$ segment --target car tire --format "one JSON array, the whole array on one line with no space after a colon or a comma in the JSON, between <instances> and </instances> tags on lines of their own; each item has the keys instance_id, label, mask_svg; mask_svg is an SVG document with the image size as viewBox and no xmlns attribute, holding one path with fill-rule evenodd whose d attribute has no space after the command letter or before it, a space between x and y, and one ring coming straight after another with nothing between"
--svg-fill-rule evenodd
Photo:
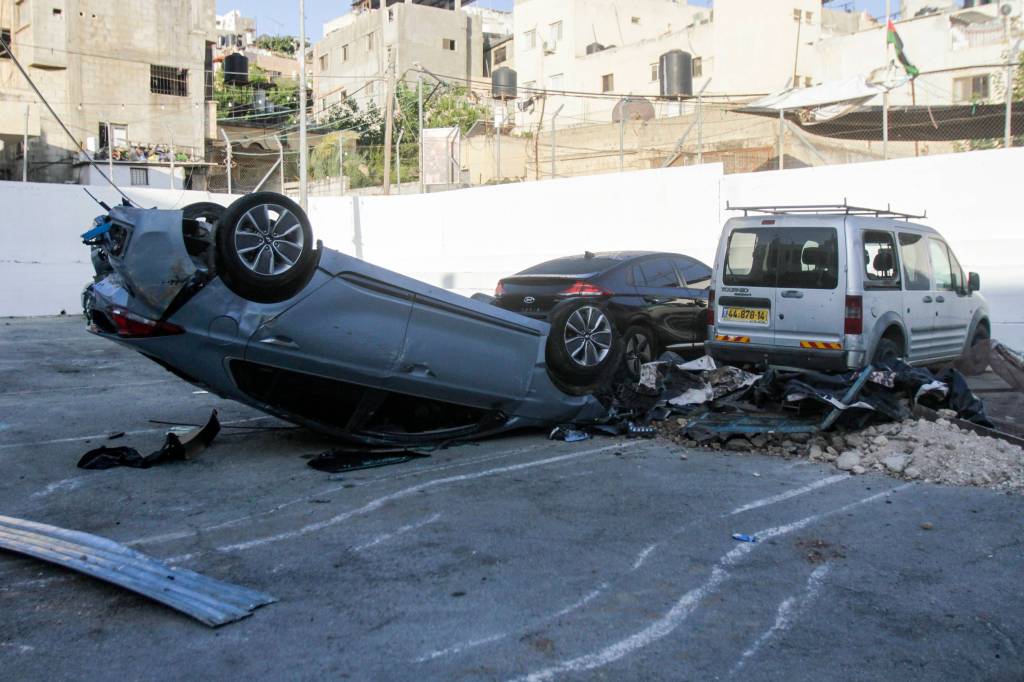
<instances>
[{"instance_id":1,"label":"car tire","mask_svg":"<svg viewBox=\"0 0 1024 682\"><path fill-rule=\"evenodd\" d=\"M630 325L622 335L623 349L623 363L628 377L635 381L639 379L640 373L640 366L646 363L654 361L659 355L655 337L648 327L640 325Z\"/></svg>"},{"instance_id":2,"label":"car tire","mask_svg":"<svg viewBox=\"0 0 1024 682\"><path fill-rule=\"evenodd\" d=\"M222 205L210 202L198 202L185 206L182 210L184 219L204 222L210 225L211 230L224 215L227 209Z\"/></svg>"},{"instance_id":3,"label":"car tire","mask_svg":"<svg viewBox=\"0 0 1024 682\"><path fill-rule=\"evenodd\" d=\"M903 354L902 350L896 342L888 338L881 338L876 346L872 360L872 364L877 366L891 360L897 360L901 358Z\"/></svg>"},{"instance_id":4,"label":"car tire","mask_svg":"<svg viewBox=\"0 0 1024 682\"><path fill-rule=\"evenodd\" d=\"M972 337L970 344L972 348L982 342L991 339L991 333L986 325L979 323Z\"/></svg>"},{"instance_id":5,"label":"car tire","mask_svg":"<svg viewBox=\"0 0 1024 682\"><path fill-rule=\"evenodd\" d=\"M311 225L307 216L298 204L283 195L271 192L260 192L243 196L231 204L218 222L216 229L216 252L218 273L230 290L247 300L264 303L280 302L293 297L308 283L316 268L316 259Z\"/></svg>"},{"instance_id":6,"label":"car tire","mask_svg":"<svg viewBox=\"0 0 1024 682\"><path fill-rule=\"evenodd\" d=\"M551 327L546 349L546 357L549 373L562 390L575 395L591 393L607 384L622 362L622 340L605 308L597 301L566 301L556 307L549 315Z\"/></svg>"}]
</instances>

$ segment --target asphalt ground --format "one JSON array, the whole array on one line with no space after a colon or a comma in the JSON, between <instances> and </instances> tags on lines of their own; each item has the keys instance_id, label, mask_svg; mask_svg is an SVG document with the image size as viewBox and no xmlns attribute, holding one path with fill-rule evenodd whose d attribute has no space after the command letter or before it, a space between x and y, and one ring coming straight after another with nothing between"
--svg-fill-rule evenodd
<instances>
[{"instance_id":1,"label":"asphalt ground","mask_svg":"<svg viewBox=\"0 0 1024 682\"><path fill-rule=\"evenodd\" d=\"M281 600L240 621L215 630L136 595L45 563L0 551L0 679L491 679L1024 680L1023 498L977 489L906 483L876 475L849 477L828 466L759 456L681 450L659 442L601 439L567 445L528 433L445 450L407 464L334 476L306 467L307 458L331 443L302 429L263 430L288 425L189 386L140 356L87 334L79 318L0 320L0 513L103 535L206 575L270 593ZM80 455L120 430L128 433L115 441L148 452L161 444L166 429L150 419L202 424L214 407L227 427L211 447L192 461L143 470L82 471L74 467ZM733 532L755 534L759 543L736 543Z\"/></svg>"}]
</instances>

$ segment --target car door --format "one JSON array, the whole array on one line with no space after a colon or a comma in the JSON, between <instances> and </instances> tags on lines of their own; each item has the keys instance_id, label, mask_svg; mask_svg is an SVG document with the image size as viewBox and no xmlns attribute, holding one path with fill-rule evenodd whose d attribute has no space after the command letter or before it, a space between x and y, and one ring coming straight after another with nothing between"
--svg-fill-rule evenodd
<instances>
[{"instance_id":1,"label":"car door","mask_svg":"<svg viewBox=\"0 0 1024 682\"><path fill-rule=\"evenodd\" d=\"M413 296L406 290L365 274L345 273L332 278L315 292L282 313L264 322L250 338L246 351L246 360L370 387L381 387L394 370L402 348L412 308Z\"/></svg>"},{"instance_id":2,"label":"car door","mask_svg":"<svg viewBox=\"0 0 1024 682\"><path fill-rule=\"evenodd\" d=\"M663 256L639 261L634 268L640 278L636 282L637 291L645 304L647 316L655 332L658 346L662 348L679 344L691 344L700 341L696 333L695 318L704 310L698 307L684 287L670 257Z\"/></svg>"},{"instance_id":3,"label":"car door","mask_svg":"<svg viewBox=\"0 0 1024 682\"><path fill-rule=\"evenodd\" d=\"M722 269L720 275L722 284L716 302L714 337L716 341L767 346L774 344L775 265L772 259L772 245L778 235L774 227L738 227L731 230L727 239L721 247L725 251L717 257Z\"/></svg>"},{"instance_id":4,"label":"car door","mask_svg":"<svg viewBox=\"0 0 1024 682\"><path fill-rule=\"evenodd\" d=\"M911 363L921 363L933 359L939 355L935 335L936 318L935 297L937 293L933 287L928 241L923 234L901 231L898 236L901 263L903 268L903 305L901 310L908 333L908 358Z\"/></svg>"},{"instance_id":5,"label":"car door","mask_svg":"<svg viewBox=\"0 0 1024 682\"><path fill-rule=\"evenodd\" d=\"M958 263L954 269L948 247L942 240L935 237L928 237L928 243L934 281L935 329L936 350L944 359L958 356L964 348L971 319L967 312L969 304L962 292L962 274Z\"/></svg>"},{"instance_id":6,"label":"car door","mask_svg":"<svg viewBox=\"0 0 1024 682\"><path fill-rule=\"evenodd\" d=\"M795 349L839 350L844 347L845 333L846 277L839 276L846 271L840 268L840 254L846 254L842 238L844 232L835 227L799 224L779 227L774 247L777 279L775 294L775 345L780 348Z\"/></svg>"},{"instance_id":7,"label":"car door","mask_svg":"<svg viewBox=\"0 0 1024 682\"><path fill-rule=\"evenodd\" d=\"M707 333L707 320L708 292L710 288L713 274L711 269L704 264L691 258L683 256L673 258L673 262L683 284L686 296L691 303L687 315L687 319L693 339L693 343L701 345L706 341Z\"/></svg>"},{"instance_id":8,"label":"car door","mask_svg":"<svg viewBox=\"0 0 1024 682\"><path fill-rule=\"evenodd\" d=\"M860 244L863 257L863 299L864 333L871 339L875 329L871 326L891 312L900 315L903 304L902 279L895 234L888 230L871 229L860 232Z\"/></svg>"}]
</instances>

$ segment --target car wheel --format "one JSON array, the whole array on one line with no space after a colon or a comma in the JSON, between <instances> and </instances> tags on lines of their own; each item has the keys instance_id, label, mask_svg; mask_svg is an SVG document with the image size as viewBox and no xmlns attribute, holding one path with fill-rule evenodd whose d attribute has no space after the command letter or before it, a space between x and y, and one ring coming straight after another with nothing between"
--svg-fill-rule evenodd
<instances>
[{"instance_id":1,"label":"car wheel","mask_svg":"<svg viewBox=\"0 0 1024 682\"><path fill-rule=\"evenodd\" d=\"M238 295L251 301L267 303L279 302L291 298L307 284L315 269L316 265L311 224L302 208L289 198L273 192L260 192L241 197L229 206L216 226L216 247L218 272L228 287Z\"/></svg>"},{"instance_id":2,"label":"car wheel","mask_svg":"<svg viewBox=\"0 0 1024 682\"><path fill-rule=\"evenodd\" d=\"M638 325L629 326L623 336L624 364L629 377L634 380L639 379L641 366L654 360L657 355L654 338L650 331L645 327Z\"/></svg>"},{"instance_id":3,"label":"car wheel","mask_svg":"<svg viewBox=\"0 0 1024 682\"><path fill-rule=\"evenodd\" d=\"M979 323L971 340L970 346L973 347L984 341L991 339L991 334L987 326Z\"/></svg>"},{"instance_id":4,"label":"car wheel","mask_svg":"<svg viewBox=\"0 0 1024 682\"><path fill-rule=\"evenodd\" d=\"M607 382L620 364L622 356L622 341L607 311L599 303L587 301L568 301L555 308L550 315L551 329L548 340L546 356L549 372L563 390L576 394L589 393Z\"/></svg>"},{"instance_id":5,"label":"car wheel","mask_svg":"<svg viewBox=\"0 0 1024 682\"><path fill-rule=\"evenodd\" d=\"M182 210L184 219L207 223L212 231L213 226L222 218L227 209L222 205L210 202L198 202L185 206Z\"/></svg>"},{"instance_id":6,"label":"car wheel","mask_svg":"<svg viewBox=\"0 0 1024 682\"><path fill-rule=\"evenodd\" d=\"M902 356L902 350L896 342L887 338L881 338L877 344L872 362L876 366L900 359Z\"/></svg>"}]
</instances>

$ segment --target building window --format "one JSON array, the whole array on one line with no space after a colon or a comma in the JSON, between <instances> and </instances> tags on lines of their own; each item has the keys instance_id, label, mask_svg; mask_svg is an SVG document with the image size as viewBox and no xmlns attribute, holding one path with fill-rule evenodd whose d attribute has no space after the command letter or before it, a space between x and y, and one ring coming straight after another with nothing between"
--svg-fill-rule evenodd
<instances>
[{"instance_id":1,"label":"building window","mask_svg":"<svg viewBox=\"0 0 1024 682\"><path fill-rule=\"evenodd\" d=\"M395 18L395 12L394 8L388 8L388 21L390 22L394 22Z\"/></svg>"},{"instance_id":2,"label":"building window","mask_svg":"<svg viewBox=\"0 0 1024 682\"><path fill-rule=\"evenodd\" d=\"M563 37L563 21L558 21L549 25L549 39L552 44L557 44Z\"/></svg>"},{"instance_id":3,"label":"building window","mask_svg":"<svg viewBox=\"0 0 1024 682\"><path fill-rule=\"evenodd\" d=\"M319 67L321 72L327 71L329 66L329 54L325 54L320 56L319 61Z\"/></svg>"},{"instance_id":4,"label":"building window","mask_svg":"<svg viewBox=\"0 0 1024 682\"><path fill-rule=\"evenodd\" d=\"M456 51L456 41L452 39L442 39L442 49L449 51Z\"/></svg>"},{"instance_id":5,"label":"building window","mask_svg":"<svg viewBox=\"0 0 1024 682\"><path fill-rule=\"evenodd\" d=\"M813 23L813 12L809 11L805 11L804 14L804 19L805 23L809 25Z\"/></svg>"},{"instance_id":6,"label":"building window","mask_svg":"<svg viewBox=\"0 0 1024 682\"><path fill-rule=\"evenodd\" d=\"M650 65L651 72L651 76L650 81L654 82L659 80L659 63L654 63Z\"/></svg>"},{"instance_id":7,"label":"building window","mask_svg":"<svg viewBox=\"0 0 1024 682\"><path fill-rule=\"evenodd\" d=\"M503 46L494 50L494 56L493 60L495 65L500 64L506 61L507 57L507 48Z\"/></svg>"},{"instance_id":8,"label":"building window","mask_svg":"<svg viewBox=\"0 0 1024 682\"><path fill-rule=\"evenodd\" d=\"M602 92L605 93L612 92L614 89L614 74L607 74L602 76Z\"/></svg>"},{"instance_id":9,"label":"building window","mask_svg":"<svg viewBox=\"0 0 1024 682\"><path fill-rule=\"evenodd\" d=\"M703 73L702 64L702 58L698 57L694 57L692 61L692 77L697 78L702 77Z\"/></svg>"},{"instance_id":10,"label":"building window","mask_svg":"<svg viewBox=\"0 0 1024 682\"><path fill-rule=\"evenodd\" d=\"M342 53L342 61L346 63L349 59L349 45L347 44L341 47Z\"/></svg>"},{"instance_id":11,"label":"building window","mask_svg":"<svg viewBox=\"0 0 1024 682\"><path fill-rule=\"evenodd\" d=\"M793 18L796 22L800 22L802 18L802 14L803 14L801 9L793 9Z\"/></svg>"},{"instance_id":12,"label":"building window","mask_svg":"<svg viewBox=\"0 0 1024 682\"><path fill-rule=\"evenodd\" d=\"M188 95L188 70L176 67L151 65L150 93L184 97Z\"/></svg>"},{"instance_id":13,"label":"building window","mask_svg":"<svg viewBox=\"0 0 1024 682\"><path fill-rule=\"evenodd\" d=\"M960 78L953 79L953 93L955 101L966 102L989 99L990 95L990 76L988 75Z\"/></svg>"},{"instance_id":14,"label":"building window","mask_svg":"<svg viewBox=\"0 0 1024 682\"><path fill-rule=\"evenodd\" d=\"M524 41L527 48L531 49L536 47L536 30L532 29L524 32Z\"/></svg>"},{"instance_id":15,"label":"building window","mask_svg":"<svg viewBox=\"0 0 1024 682\"><path fill-rule=\"evenodd\" d=\"M130 170L130 182L132 186L149 186L149 168L138 168L132 167Z\"/></svg>"},{"instance_id":16,"label":"building window","mask_svg":"<svg viewBox=\"0 0 1024 682\"><path fill-rule=\"evenodd\" d=\"M0 39L2 39L5 44L9 46L11 43L11 30L8 28L0 28ZM2 47L0 47L0 58L4 58L9 59L11 55Z\"/></svg>"},{"instance_id":17,"label":"building window","mask_svg":"<svg viewBox=\"0 0 1024 682\"><path fill-rule=\"evenodd\" d=\"M804 87L811 87L812 85L812 78L810 77L804 77Z\"/></svg>"},{"instance_id":18,"label":"building window","mask_svg":"<svg viewBox=\"0 0 1024 682\"><path fill-rule=\"evenodd\" d=\"M374 49L374 34L372 32L366 35L366 51L369 52Z\"/></svg>"},{"instance_id":19,"label":"building window","mask_svg":"<svg viewBox=\"0 0 1024 682\"><path fill-rule=\"evenodd\" d=\"M108 128L108 123L104 122L100 122L98 128L99 150L106 150L108 147L108 129L113 138L113 148L123 148L127 147L127 126L123 124L118 124L110 123Z\"/></svg>"},{"instance_id":20,"label":"building window","mask_svg":"<svg viewBox=\"0 0 1024 682\"><path fill-rule=\"evenodd\" d=\"M640 17L633 16L632 18L631 16L631 23L634 25L640 25L641 21Z\"/></svg>"}]
</instances>

